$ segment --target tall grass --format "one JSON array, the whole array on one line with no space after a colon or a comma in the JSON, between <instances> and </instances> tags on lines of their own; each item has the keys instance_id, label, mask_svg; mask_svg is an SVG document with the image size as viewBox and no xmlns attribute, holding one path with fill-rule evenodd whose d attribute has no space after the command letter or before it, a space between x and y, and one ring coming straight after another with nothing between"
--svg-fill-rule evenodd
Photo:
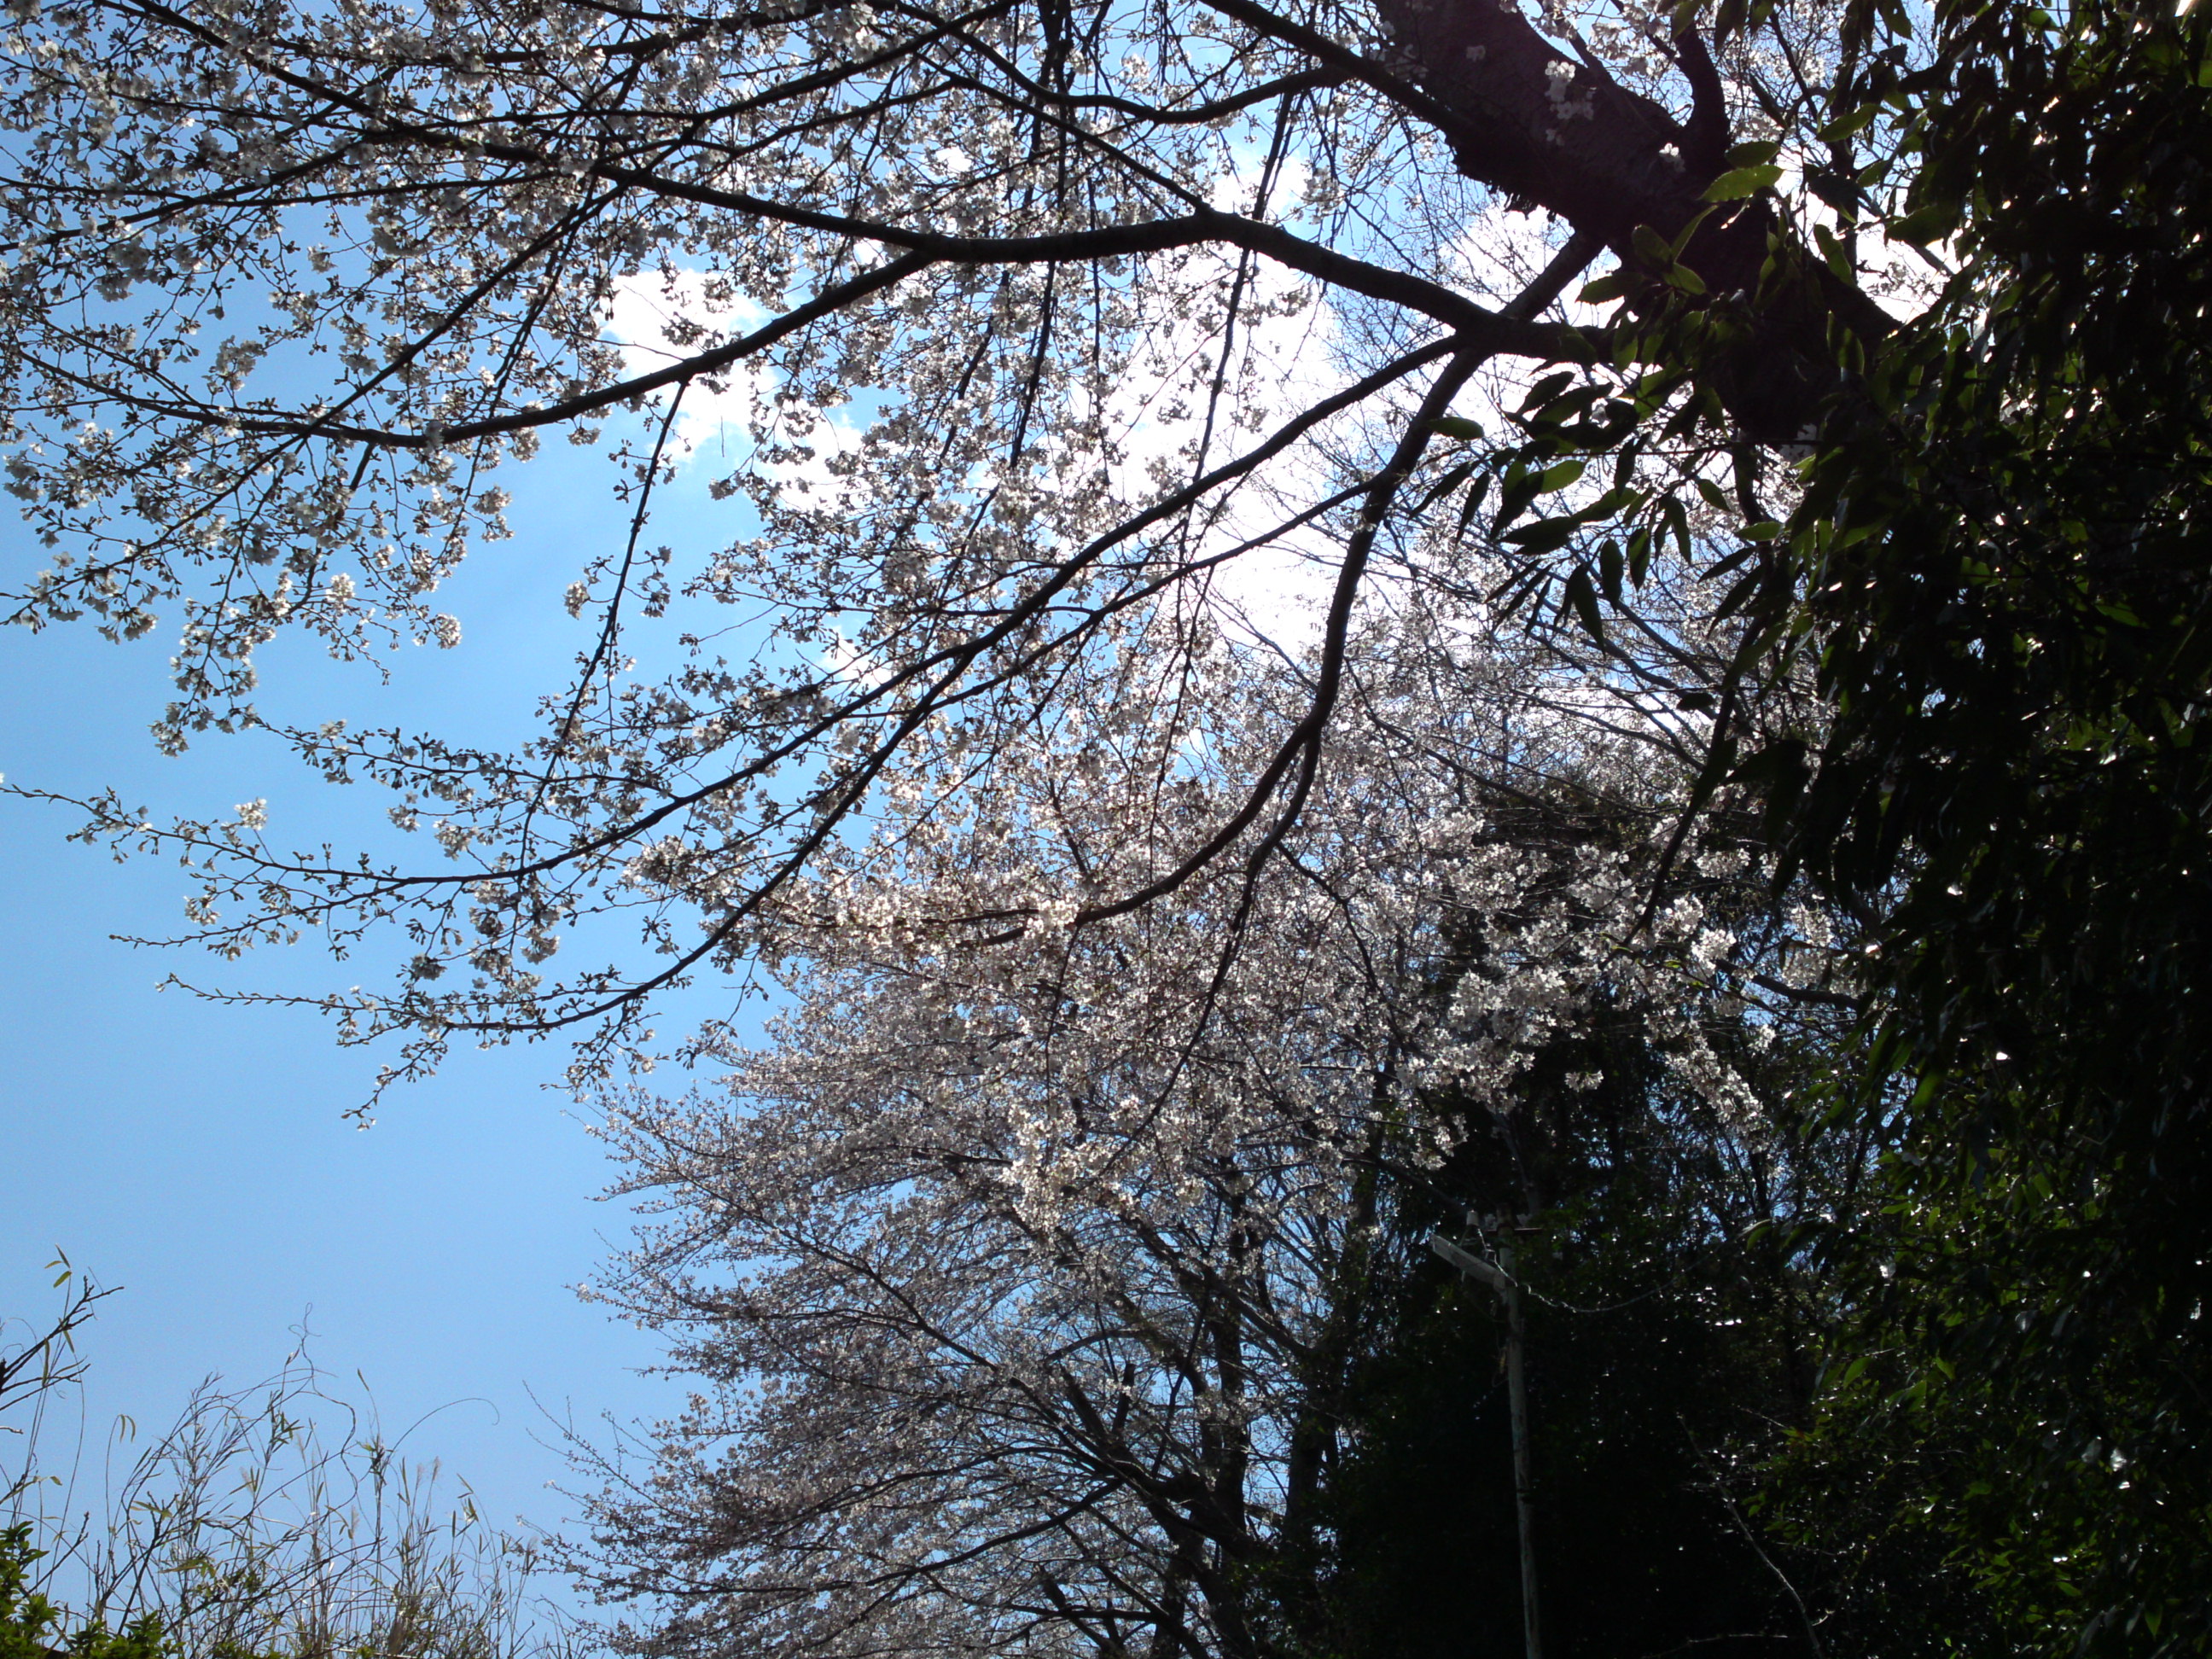
<instances>
[{"instance_id":1,"label":"tall grass","mask_svg":"<svg viewBox=\"0 0 2212 1659\"><path fill-rule=\"evenodd\" d=\"M546 1561L541 1542L488 1525L464 1484L444 1492L436 1462L408 1461L383 1434L371 1409L340 1396L301 1352L270 1379L245 1389L211 1379L189 1395L171 1426L132 1454L135 1434L126 1424L97 1458L86 1454L78 1335L103 1295L62 1267L62 1312L42 1325L0 1325L0 1530L13 1528L18 1559L34 1548L24 1585L58 1607L57 1633L158 1627L165 1652L182 1659L580 1659L593 1645L589 1631L533 1593Z\"/></svg>"}]
</instances>

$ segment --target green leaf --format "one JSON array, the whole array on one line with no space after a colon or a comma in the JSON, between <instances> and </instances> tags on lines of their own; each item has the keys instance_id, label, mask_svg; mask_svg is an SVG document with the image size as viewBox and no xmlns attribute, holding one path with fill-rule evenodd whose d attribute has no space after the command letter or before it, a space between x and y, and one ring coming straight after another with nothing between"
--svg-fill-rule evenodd
<instances>
[{"instance_id":1,"label":"green leaf","mask_svg":"<svg viewBox=\"0 0 2212 1659\"><path fill-rule=\"evenodd\" d=\"M1838 143L1866 130L1880 116L1881 106L1879 102L1871 100L1832 119L1819 130L1816 136L1825 143Z\"/></svg>"},{"instance_id":2,"label":"green leaf","mask_svg":"<svg viewBox=\"0 0 2212 1659\"><path fill-rule=\"evenodd\" d=\"M1620 547L1615 540L1607 538L1600 548L1600 583L1608 600L1618 607L1623 603L1623 581L1625 562Z\"/></svg>"},{"instance_id":3,"label":"green leaf","mask_svg":"<svg viewBox=\"0 0 2212 1659\"><path fill-rule=\"evenodd\" d=\"M1548 494L1566 487L1579 479L1585 471L1586 463L1580 459L1570 458L1554 464L1536 476L1537 494Z\"/></svg>"},{"instance_id":4,"label":"green leaf","mask_svg":"<svg viewBox=\"0 0 2212 1659\"><path fill-rule=\"evenodd\" d=\"M1668 255L1670 260L1679 260L1688 244L1714 210L1709 205L1691 216L1679 229L1674 239L1668 246Z\"/></svg>"},{"instance_id":5,"label":"green leaf","mask_svg":"<svg viewBox=\"0 0 2212 1659\"><path fill-rule=\"evenodd\" d=\"M1486 473L1477 477L1468 489L1458 520L1457 534L1464 536L1481 507L1491 482L1491 477Z\"/></svg>"},{"instance_id":6,"label":"green leaf","mask_svg":"<svg viewBox=\"0 0 2212 1659\"><path fill-rule=\"evenodd\" d=\"M1533 558L1554 551L1569 542L1583 522L1578 514L1569 514L1537 520L1500 538L1504 544L1516 547L1524 554Z\"/></svg>"},{"instance_id":7,"label":"green leaf","mask_svg":"<svg viewBox=\"0 0 2212 1659\"><path fill-rule=\"evenodd\" d=\"M1715 580L1748 562L1755 555L1757 549L1748 545L1737 547L1734 552L1715 562L1704 574L1707 581Z\"/></svg>"},{"instance_id":8,"label":"green leaf","mask_svg":"<svg viewBox=\"0 0 2212 1659\"><path fill-rule=\"evenodd\" d=\"M1619 300L1630 292L1631 282L1629 272L1618 270L1595 279L1584 286L1577 297L1583 303L1597 304Z\"/></svg>"},{"instance_id":9,"label":"green leaf","mask_svg":"<svg viewBox=\"0 0 2212 1659\"><path fill-rule=\"evenodd\" d=\"M1565 596L1567 604L1573 609L1586 631L1595 641L1601 645L1605 643L1604 629L1596 592L1587 567L1578 563L1566 580Z\"/></svg>"},{"instance_id":10,"label":"green leaf","mask_svg":"<svg viewBox=\"0 0 2212 1659\"><path fill-rule=\"evenodd\" d=\"M1771 163L1730 169L1715 179L1703 193L1701 199L1716 204L1747 198L1775 184L1782 175L1783 168Z\"/></svg>"},{"instance_id":11,"label":"green leaf","mask_svg":"<svg viewBox=\"0 0 2212 1659\"><path fill-rule=\"evenodd\" d=\"M1855 280L1850 249L1845 241L1824 225L1815 224L1814 230L1814 238L1824 261L1835 275L1847 282Z\"/></svg>"},{"instance_id":12,"label":"green leaf","mask_svg":"<svg viewBox=\"0 0 2212 1659\"><path fill-rule=\"evenodd\" d=\"M1538 481L1519 460L1515 460L1500 481L1498 509L1492 521L1491 532L1493 538L1501 536L1534 498L1539 489Z\"/></svg>"},{"instance_id":13,"label":"green leaf","mask_svg":"<svg viewBox=\"0 0 2212 1659\"><path fill-rule=\"evenodd\" d=\"M1941 240L1957 228L1959 216L1954 204L1937 203L1922 206L1902 216L1891 221L1887 228L1892 239L1922 245Z\"/></svg>"},{"instance_id":14,"label":"green leaf","mask_svg":"<svg viewBox=\"0 0 2212 1659\"><path fill-rule=\"evenodd\" d=\"M1462 483L1472 475L1477 465L1473 459L1462 463L1449 471L1416 504L1413 510L1416 515L1425 512L1441 498Z\"/></svg>"},{"instance_id":15,"label":"green leaf","mask_svg":"<svg viewBox=\"0 0 2212 1659\"><path fill-rule=\"evenodd\" d=\"M1559 371L1540 379L1529 391L1517 411L1524 415L1546 404L1559 393L1574 378L1573 371Z\"/></svg>"}]
</instances>

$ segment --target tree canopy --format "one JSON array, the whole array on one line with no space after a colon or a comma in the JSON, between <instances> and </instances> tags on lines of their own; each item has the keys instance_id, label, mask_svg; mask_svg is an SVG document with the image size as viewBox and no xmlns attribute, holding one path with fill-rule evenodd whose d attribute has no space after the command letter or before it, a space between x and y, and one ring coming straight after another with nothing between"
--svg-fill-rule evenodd
<instances>
[{"instance_id":1,"label":"tree canopy","mask_svg":"<svg viewBox=\"0 0 2212 1659\"><path fill-rule=\"evenodd\" d=\"M1771 160L1729 167L1747 141L1765 157L1832 100L1842 37L1811 13L1717 43L1708 25L1632 11L1555 38L1504 9L1279 15L1247 7L803 8L784 14L581 7L174 10L62 5L12 36L9 123L12 485L57 551L16 599L23 622L88 614L124 636L175 605L185 629L163 741L254 722L252 653L284 627L319 633L339 651L457 636L430 595L471 541L502 533L498 471L544 435L604 439L637 506L631 544L584 574L570 600L604 619L566 689L548 688L542 737L517 753L319 724L278 734L331 775L374 779L407 824L434 829L453 867L284 853L250 822L169 825L104 800L87 827L122 842L177 838L210 866L198 939L226 951L314 927L346 937L395 922L417 946L399 988L330 1006L362 1035L412 1033L411 1061L449 1035L569 1028L618 1051L655 989L760 949L796 873L888 789L941 774L947 793L988 796L991 758L1014 732L1120 713L1150 738L1173 728L1180 687L1206 654L1240 647L1221 591L1243 567L1314 562L1320 635L1302 705L1216 817L1167 835L1112 890L1007 895L1000 908L1103 919L1167 895L1221 856L1255 860L1297 811L1319 769L1356 619L1393 592L1487 579L1404 510L1442 479L1427 470L1455 408L1516 364L1582 364L1572 395L1605 420L1675 419L1681 439L1627 466L1693 474L1709 450L1796 438L1832 378L1820 317L1763 325L1717 368L1719 425L1650 379L1633 316L1577 326L1555 304L1595 257L1655 273L1653 236L1748 295L1770 239L1804 234L1761 184ZM714 550L659 549L644 532L687 390L742 384L758 447L724 482L750 495L758 532ZM1712 692L1726 649L1666 618L1615 693ZM567 974L544 964L580 915L642 907L648 951ZM700 644L662 679L626 678L622 628L671 608ZM1892 325L1875 301L1808 254L1803 294L1873 342ZM606 308L625 292L666 296L666 337L621 349ZM1495 530L1569 483L1570 464L1504 482ZM817 478L792 471L855 398L868 404ZM1692 543L1717 526L1677 489L1646 491ZM727 622L767 606L775 637L725 657Z\"/></svg>"},{"instance_id":2,"label":"tree canopy","mask_svg":"<svg viewBox=\"0 0 2212 1659\"><path fill-rule=\"evenodd\" d=\"M1787 1054L1840 1017L1797 990L1834 980L1837 951L1760 919L1762 887L1741 850L1701 843L1683 854L1685 892L1625 951L1668 820L1635 807L1665 782L1636 738L1594 743L1579 720L1526 722L1528 652L1501 659L1429 627L1430 642L1363 636L1376 660L1425 658L1425 672L1364 693L1286 855L1303 879L1251 903L1233 866L1201 875L1167 905L1069 935L1034 933L991 951L860 918L814 953L777 1042L692 1098L611 1101L612 1133L660 1218L602 1292L678 1338L677 1363L710 1385L643 1464L615 1463L599 1514L599 1582L665 1602L655 1650L981 1652L1074 1641L1078 1650L1242 1654L1409 1650L1363 1621L1399 1606L1430 1650L1458 1651L1492 1626L1517 1649L1509 1505L1467 1501L1493 1482L1502 1424L1482 1401L1495 1322L1449 1291L1422 1239L1475 1205L1553 1218L1552 1291L1577 1306L1627 1298L1631 1331L1590 1346L1575 1314L1539 1322L1539 1379L1559 1450L1545 1491L1552 1544L1573 1561L1559 1608L1569 1652L1742 1634L1707 1618L1717 1598L1747 1628L1774 1627L1781 1589L1739 1537L1698 1457L1731 1462L1809 1405L1811 1368L1766 1319L1718 1361L1675 1332L1717 1317L1710 1303L1802 1296L1783 1253L1740 1283L1708 1259L1813 1207L1832 1180L1786 1131ZM984 860L951 836L903 879L908 902L952 903ZM1097 794L1067 806L1066 830L1115 848L1148 800ZM1687 1539L1722 1563L1729 1589L1657 1598ZM1624 1453L1657 1460L1636 1512L1603 1493ZM1389 1557L1411 1544L1419 1577L1463 1551L1459 1567L1410 1596ZM1192 783L1233 799L1245 757L1229 750ZM1664 1431L1576 1420L1591 1395ZM1640 1558L1632 1587L1588 1565L1623 1545ZM1393 1444L1392 1421L1410 1413L1422 1448ZM1443 1492L1387 1465L1426 1460ZM1234 924L1244 945L1224 970L1218 940ZM1614 1582L1615 1607L1570 1612ZM1508 1613L1477 1612L1476 1580Z\"/></svg>"}]
</instances>

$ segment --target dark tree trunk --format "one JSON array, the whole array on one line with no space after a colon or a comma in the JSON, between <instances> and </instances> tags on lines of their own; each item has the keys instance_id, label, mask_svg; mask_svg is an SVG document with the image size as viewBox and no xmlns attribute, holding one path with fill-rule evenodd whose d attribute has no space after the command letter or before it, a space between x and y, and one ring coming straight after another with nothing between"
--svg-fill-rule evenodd
<instances>
[{"instance_id":1,"label":"dark tree trunk","mask_svg":"<svg viewBox=\"0 0 2212 1659\"><path fill-rule=\"evenodd\" d=\"M1658 277L1637 246L1637 230L1646 227L1669 245L1701 212L1706 215L1681 257L1705 284L1706 301L1741 310L1744 337L1711 366L1714 388L1747 438L1775 446L1806 438L1837 384L1829 322L1837 318L1869 345L1891 331L1893 321L1861 291L1839 279L1758 198L1710 207L1703 195L1725 167L1731 136L1720 79L1705 41L1691 32L1675 36L1670 49L1693 91L1693 109L1686 123L1602 71L1560 53L1509 0L1381 0L1388 65L1436 101L1462 172L1528 207L1540 207L1605 244L1630 270Z\"/></svg>"}]
</instances>

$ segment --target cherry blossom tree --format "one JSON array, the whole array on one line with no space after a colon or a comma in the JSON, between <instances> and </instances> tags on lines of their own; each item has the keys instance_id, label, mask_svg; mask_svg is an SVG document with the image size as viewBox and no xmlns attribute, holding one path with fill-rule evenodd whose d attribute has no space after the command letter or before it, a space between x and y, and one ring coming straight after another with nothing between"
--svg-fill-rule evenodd
<instances>
[{"instance_id":1,"label":"cherry blossom tree","mask_svg":"<svg viewBox=\"0 0 2212 1659\"><path fill-rule=\"evenodd\" d=\"M1607 733L1576 705L1573 675L1540 651L1501 652L1436 613L1409 612L1358 635L1319 785L1278 855L1292 878L1256 889L1233 864L1205 869L1168 899L1075 930L1024 924L1055 892L1133 885L1161 813L1206 826L1233 805L1309 684L1291 666L1194 711L1171 788L1131 788L1059 735L1000 750L996 812L955 824L927 790L908 797L896 881L860 849L838 849L804 885L821 921L772 1047L730 1052L727 1083L679 1099L613 1096L609 1132L659 1222L605 1279L603 1296L674 1339L673 1366L706 1379L689 1410L633 1459L605 1458L593 1579L655 1610L629 1638L648 1653L732 1654L1055 1652L1202 1656L1304 1650L1268 1624L1279 1575L1309 1554L1323 1492L1346 1450L1348 1378L1387 1337L1377 1309L1419 1268L1392 1215L1488 1206L1535 1214L1566 1202L1540 1145L1583 1097L1634 1097L1637 1121L1739 1161L1729 1229L1784 1218L1805 1200L1761 1054L1832 1025L1850 984L1842 954L1809 913L1778 926L1753 863L1717 833L1677 849L1680 890L1640 928L1681 767L1655 732Z\"/></svg>"},{"instance_id":2,"label":"cherry blossom tree","mask_svg":"<svg viewBox=\"0 0 2212 1659\"><path fill-rule=\"evenodd\" d=\"M1689 711L1679 740L1719 754L1759 631L1676 631L1653 563L1732 559L1728 526L1766 521L1789 493L1770 452L1805 436L1834 380L1836 331L1878 345L1894 262L1860 270L1854 135L1813 135L1861 40L1823 9L1577 6L1175 3L706 4L64 0L16 7L6 34L1 445L49 564L12 586L11 617L33 627L86 617L118 639L180 624L177 697L156 730L173 749L210 730L270 730L325 775L390 789L398 824L434 835L443 859L288 849L256 806L228 822L167 822L114 796L81 802L86 837L184 854L204 878L185 938L228 957L272 939L404 935L398 986L315 1000L350 1041L399 1034L398 1076L433 1063L452 1036L575 1035L584 1077L643 1045L647 1010L668 988L769 956L809 869L859 840L892 872L904 854L872 823L995 812L1009 751L1041 731L1089 755L1109 795L1153 772L1216 656L1313 649L1232 790L1132 825L1145 850L1097 882L1072 866L1021 900L1057 923L1102 924L1164 900L1223 860L1262 881L1317 788L1362 620L1471 577L1426 520L1522 539L1490 590L1596 624L1601 589L1625 608L1607 639L1614 696ZM459 636L435 592L471 545L503 536L507 495L546 436L606 446L631 532L568 589L593 638L520 750L331 723L278 728L253 706L256 648L289 628L349 654ZM751 447L714 487L751 505L724 546L671 550L651 539L650 513L706 406L742 410ZM1649 428L1605 483L1515 449L1536 419ZM644 951L571 968L549 960L580 921L612 911L640 921ZM1695 374L1643 368L1651 326L1685 305L1711 325ZM624 629L666 613L690 643L665 673L632 672ZM1621 307L1571 301L1594 260ZM664 320L623 337L610 320L645 305ZM731 626L764 615L766 636L730 647ZM1513 531L1541 500L1565 513Z\"/></svg>"}]
</instances>

